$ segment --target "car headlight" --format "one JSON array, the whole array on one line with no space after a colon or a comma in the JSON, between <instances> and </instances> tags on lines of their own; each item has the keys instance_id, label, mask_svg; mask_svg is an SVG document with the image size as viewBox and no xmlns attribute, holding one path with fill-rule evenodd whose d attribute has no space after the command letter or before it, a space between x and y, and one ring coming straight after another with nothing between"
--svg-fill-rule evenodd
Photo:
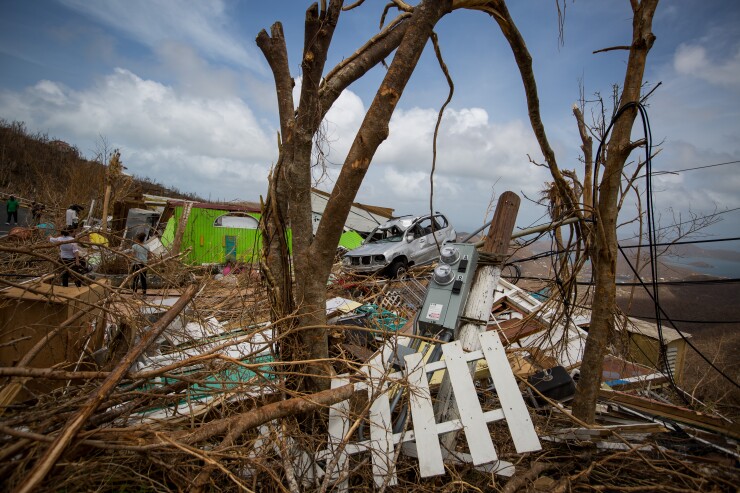
<instances>
[{"instance_id":1,"label":"car headlight","mask_svg":"<svg viewBox=\"0 0 740 493\"><path fill-rule=\"evenodd\" d=\"M378 263L385 263L385 256L383 255L376 255L374 258L375 262Z\"/></svg>"},{"instance_id":2,"label":"car headlight","mask_svg":"<svg viewBox=\"0 0 740 493\"><path fill-rule=\"evenodd\" d=\"M351 263L351 261L349 257L343 257L342 260L342 265L347 266L349 266Z\"/></svg>"}]
</instances>

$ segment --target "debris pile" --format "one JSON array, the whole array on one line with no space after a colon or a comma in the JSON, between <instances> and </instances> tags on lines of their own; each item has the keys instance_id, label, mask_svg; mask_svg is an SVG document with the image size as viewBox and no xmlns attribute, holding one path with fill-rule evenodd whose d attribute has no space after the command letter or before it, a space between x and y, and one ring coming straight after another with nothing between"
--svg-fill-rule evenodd
<instances>
[{"instance_id":1,"label":"debris pile","mask_svg":"<svg viewBox=\"0 0 740 493\"><path fill-rule=\"evenodd\" d=\"M333 491L433 490L485 491L733 491L737 490L740 429L732 419L670 401L675 396L662 371L622 354L609 355L594 425L579 421L569 412L587 335L588 312L572 312L564 322L553 302L545 302L503 279L497 279L485 317L464 315L461 323L481 327L468 339L442 325L452 310L441 302L470 288L443 281L438 265L413 267L400 279L347 274L337 262L328 286L326 308L333 376L330 389L305 394L289 384L288 362L281 360L282 346L292 333L277 331L257 264L243 264L220 273L215 266L188 266L176 256L155 257L149 267L158 284L145 296L130 291L131 274L119 272L119 280L100 270L84 274L82 288L58 286L59 270L44 240L1 247L15 273L47 274L6 281L1 297L0 483L8 491L78 491L162 490ZM622 333L629 347L650 350L650 331L636 323ZM82 246L98 250L102 258L124 255L122 249L83 241ZM466 272L461 256L445 264L464 274L461 282L474 282L475 269ZM673 361L675 376L683 363L679 348ZM479 264L501 271L488 257Z\"/></svg>"}]
</instances>

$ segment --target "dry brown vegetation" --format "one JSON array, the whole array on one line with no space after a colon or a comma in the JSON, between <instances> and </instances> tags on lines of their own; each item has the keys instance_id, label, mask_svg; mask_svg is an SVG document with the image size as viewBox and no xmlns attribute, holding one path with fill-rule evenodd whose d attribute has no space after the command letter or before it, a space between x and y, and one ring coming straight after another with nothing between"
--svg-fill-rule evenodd
<instances>
[{"instance_id":1,"label":"dry brown vegetation","mask_svg":"<svg viewBox=\"0 0 740 493\"><path fill-rule=\"evenodd\" d=\"M46 213L52 218L59 218L70 204L76 203L88 206L93 199L97 200L100 207L104 189L105 177L105 167L101 162L107 162L103 152L93 160L86 159L80 150L44 134L34 133L26 128L24 122L10 122L0 119L0 192L4 192L3 200L7 194L13 194L21 199L22 205L28 206L33 199L46 205ZM176 198L197 199L195 195L184 193L146 178L134 178L131 186L119 191L119 199L124 198L126 194L138 194L145 193Z\"/></svg>"},{"instance_id":2,"label":"dry brown vegetation","mask_svg":"<svg viewBox=\"0 0 740 493\"><path fill-rule=\"evenodd\" d=\"M281 365L251 365L215 350L181 360L174 366L127 371L120 383L91 415L36 491L334 491L334 481L302 482L307 476L297 459L301 450L314 453L327 447L326 421L328 401L304 412L289 405L279 419L267 411L303 396L282 384L288 376ZM543 451L523 456L515 453L505 423L490 424L489 428L501 459L516 462L518 474L509 479L476 470L471 465L449 465L444 477L420 479L416 460L400 453L397 464L399 484L388 491L703 491L733 491L737 472L732 461L716 456L696 464L674 448L660 448L676 437L654 424L641 433L599 433L627 446L626 450L604 450L588 439L542 440ZM54 389L6 407L0 419L0 481L4 490L16 489L52 442L91 398L132 347L133 334L145 333L152 322L138 313L140 308L154 302L130 297L126 287L104 286L106 315L114 324L108 357L98 364L80 347L83 365L73 374L68 365L39 369L42 373L20 377L32 364L16 367L16 376L2 379L4 386L19 382L28 389L32 381L55 382ZM199 293L185 312L188 320L203 322L212 316L231 328L244 328L236 337L224 339L222 350L230 348L259 331L256 325L269 319L267 298L258 278L251 271L217 281L208 273L192 271ZM345 278L338 273L326 296L343 296L392 308L405 318L414 316L413 305L430 275L428 269L414 269L407 280L390 283L381 278ZM215 399L208 406L167 419L144 421L140 413L147 409L173 406L187 398L188 388L224 370L241 366L255 370L257 377L229 389L216 387L210 391ZM337 373L356 374L365 357L352 351L348 328L330 326L331 365ZM541 438L585 425L557 407L530 412ZM374 491L369 453L351 456L350 491ZM352 440L368 426L367 399L356 393L352 400L352 418L357 424ZM171 261L153 270L166 280L158 293L178 294L182 288L164 272L185 269ZM499 406L494 392L480 392L484 410ZM143 387L142 383L157 376L169 378L167 384ZM290 338L289 334L272 341L273 351ZM268 438L259 440L258 425L264 425ZM40 245L24 245L32 257ZM467 451L463 438L456 445L457 451ZM247 394L258 387L263 395Z\"/></svg>"}]
</instances>

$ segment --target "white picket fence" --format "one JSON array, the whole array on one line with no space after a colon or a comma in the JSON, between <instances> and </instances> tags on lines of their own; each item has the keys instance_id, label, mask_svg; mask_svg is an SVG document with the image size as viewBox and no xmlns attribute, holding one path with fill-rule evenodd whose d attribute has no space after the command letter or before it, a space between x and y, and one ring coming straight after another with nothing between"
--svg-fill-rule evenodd
<instances>
[{"instance_id":1,"label":"white picket fence","mask_svg":"<svg viewBox=\"0 0 740 493\"><path fill-rule=\"evenodd\" d=\"M512 463L499 459L488 429L487 423L504 420L508 426L516 451L522 453L540 450L541 446L498 335L493 332L479 333L481 350L465 353L460 342L455 341L442 346L444 360L427 364L423 363L423 354L415 353L405 356L405 371L391 373L391 363L394 347L388 342L362 370L363 382L354 383L357 390L366 389L371 403L368 420L369 439L358 441L348 440L352 426L349 401L340 402L330 408L329 415L327 448L318 452L313 461L306 452L297 449L294 442L288 438L286 442L291 455L293 467L306 483L313 483L326 474L330 474L334 486L333 491L348 491L351 455L370 452L375 486L380 488L397 484L395 464L400 451L418 458L420 475L424 477L444 475L444 462L468 462L487 470L507 477L515 473ZM439 370L446 370L449 374L460 415L460 419L436 423L428 378ZM483 412L468 364L482 359L486 360L499 398L500 408ZM411 412L411 422L405 431L393 434L391 420L390 395L399 384L407 385ZM470 454L452 453L441 449L439 435L463 429ZM349 375L342 375L332 380L332 389L351 383ZM269 437L269 428L264 426L261 431ZM326 471L316 464L323 460ZM264 445L264 440L260 438L259 445Z\"/></svg>"}]
</instances>

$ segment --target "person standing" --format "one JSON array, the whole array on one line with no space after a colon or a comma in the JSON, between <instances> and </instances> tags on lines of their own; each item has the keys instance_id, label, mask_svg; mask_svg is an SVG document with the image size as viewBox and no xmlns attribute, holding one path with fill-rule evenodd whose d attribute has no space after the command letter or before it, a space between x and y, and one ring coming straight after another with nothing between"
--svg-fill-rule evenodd
<instances>
[{"instance_id":1,"label":"person standing","mask_svg":"<svg viewBox=\"0 0 740 493\"><path fill-rule=\"evenodd\" d=\"M18 213L19 203L17 199L12 194L6 203L6 208L7 216L6 225L10 225L11 220L15 220L14 221L17 226L18 221Z\"/></svg>"},{"instance_id":2,"label":"person standing","mask_svg":"<svg viewBox=\"0 0 740 493\"><path fill-rule=\"evenodd\" d=\"M75 230L79 227L79 221L78 212L82 210L84 207L74 204L66 210L65 221L66 219L66 226L68 229Z\"/></svg>"},{"instance_id":3,"label":"person standing","mask_svg":"<svg viewBox=\"0 0 740 493\"><path fill-rule=\"evenodd\" d=\"M134 293L137 292L139 283L141 283L142 293L145 297L147 294L147 281L146 270L150 252L143 244L146 238L145 232L141 232L136 235L132 248L134 260L131 271L134 275L132 283L132 289Z\"/></svg>"},{"instance_id":4,"label":"person standing","mask_svg":"<svg viewBox=\"0 0 740 493\"><path fill-rule=\"evenodd\" d=\"M70 271L73 270L79 270L80 266L80 249L69 229L65 229L61 231L61 236L49 238L52 243L59 243L61 261L64 269L62 275L62 285L68 288ZM75 286L81 287L81 280L75 276Z\"/></svg>"},{"instance_id":5,"label":"person standing","mask_svg":"<svg viewBox=\"0 0 740 493\"><path fill-rule=\"evenodd\" d=\"M46 207L41 203L34 201L33 200L31 210L33 221L33 225L36 226L40 225L42 214Z\"/></svg>"}]
</instances>

